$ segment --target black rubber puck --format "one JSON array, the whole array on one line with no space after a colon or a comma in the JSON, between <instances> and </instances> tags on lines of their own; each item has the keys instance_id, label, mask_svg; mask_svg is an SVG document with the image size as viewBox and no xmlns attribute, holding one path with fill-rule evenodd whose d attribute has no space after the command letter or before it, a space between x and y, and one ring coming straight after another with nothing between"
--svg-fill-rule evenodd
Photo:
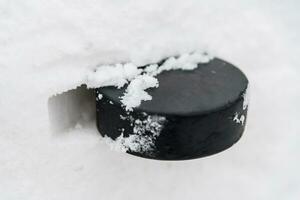
<instances>
[{"instance_id":1,"label":"black rubber puck","mask_svg":"<svg viewBox=\"0 0 300 200\"><path fill-rule=\"evenodd\" d=\"M116 141L117 145L123 145L122 149L128 153L142 157L163 160L179 160L192 159L211 155L222 151L230 147L240 139L245 127L247 111L247 103L246 96L248 85L248 81L246 77L239 69L224 61L216 58L205 64L198 64L198 68L191 71L175 70L163 72L157 76L159 83L159 88L146 90L152 97L152 101L145 101L131 112L127 112L122 105L119 98L124 95L125 89L118 89L114 87L107 87L96 89L97 95L101 94L102 98L97 98L97 126L100 133L104 136Z\"/></svg>"}]
</instances>

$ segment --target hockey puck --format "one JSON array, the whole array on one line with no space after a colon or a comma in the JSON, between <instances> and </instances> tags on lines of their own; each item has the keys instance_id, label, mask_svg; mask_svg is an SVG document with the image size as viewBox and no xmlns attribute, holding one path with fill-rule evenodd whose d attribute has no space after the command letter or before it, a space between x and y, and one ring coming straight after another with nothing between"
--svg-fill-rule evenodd
<instances>
[{"instance_id":1,"label":"hockey puck","mask_svg":"<svg viewBox=\"0 0 300 200\"><path fill-rule=\"evenodd\" d=\"M159 87L146 90L152 97L152 101L144 101L130 112L125 110L119 98L125 93L125 88L118 89L114 87L105 87L96 89L96 95L100 94L102 98L97 98L96 102L97 114L97 126L100 133L107 138L121 145L121 149L127 153L146 158L165 160L182 160L198 158L218 153L230 147L240 139L245 128L247 112L247 97L248 81L245 75L237 68L231 64L220 59L216 58L205 64L198 64L197 68L191 71L177 70L165 71L157 75L159 82Z\"/></svg>"}]
</instances>

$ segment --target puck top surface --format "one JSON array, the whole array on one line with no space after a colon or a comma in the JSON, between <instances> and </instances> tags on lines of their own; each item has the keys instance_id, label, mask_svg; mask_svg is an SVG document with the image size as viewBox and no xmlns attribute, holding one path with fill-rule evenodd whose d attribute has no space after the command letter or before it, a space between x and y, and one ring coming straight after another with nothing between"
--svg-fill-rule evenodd
<instances>
[{"instance_id":1,"label":"puck top surface","mask_svg":"<svg viewBox=\"0 0 300 200\"><path fill-rule=\"evenodd\" d=\"M158 75L159 87L146 90L152 97L152 100L148 101L143 101L140 106L133 108L133 111L139 111L149 113L167 115L172 115L189 116L207 114L225 108L229 106L240 98L246 90L248 86L248 81L245 75L237 68L231 64L216 58L205 64L198 64L197 68L193 70L177 70L165 71ZM104 87L99 89L98 91L114 102L121 105L120 98L124 95L126 87L119 89L112 87Z\"/></svg>"}]
</instances>

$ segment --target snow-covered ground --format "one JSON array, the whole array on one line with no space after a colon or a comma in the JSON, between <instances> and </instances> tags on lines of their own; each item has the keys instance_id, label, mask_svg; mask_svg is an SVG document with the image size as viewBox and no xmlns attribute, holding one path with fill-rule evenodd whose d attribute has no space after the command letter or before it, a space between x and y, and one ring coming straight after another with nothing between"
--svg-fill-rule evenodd
<instances>
[{"instance_id":1,"label":"snow-covered ground","mask_svg":"<svg viewBox=\"0 0 300 200\"><path fill-rule=\"evenodd\" d=\"M282 199L295 200L300 198L300 126L300 80L299 76L300 34L300 3L296 0L281 1L277 0L189 0L185 1L175 0L131 0L0 0L0 199L6 200L115 199L198 199L216 200L221 199ZM205 50L238 66L247 74L251 84L251 99L247 129L241 141L229 150L213 156L197 160L180 162L165 162L142 159L110 150L96 130L91 112L85 113L81 111L91 110L92 104L81 95L89 91L82 89L53 97L88 82L87 75L98 66L109 64L129 62L139 65L155 62L168 56L189 52L195 50ZM61 131L50 131L49 113L59 114L60 108L54 105L79 107L80 112L68 114L76 117L63 122L67 126ZM75 95L76 102L69 103Z\"/></svg>"}]
</instances>

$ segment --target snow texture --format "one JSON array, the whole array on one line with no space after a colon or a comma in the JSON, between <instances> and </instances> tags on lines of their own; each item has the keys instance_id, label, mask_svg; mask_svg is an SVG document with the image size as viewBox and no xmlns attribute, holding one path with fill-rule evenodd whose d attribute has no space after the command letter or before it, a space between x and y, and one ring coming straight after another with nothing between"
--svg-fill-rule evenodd
<instances>
[{"instance_id":1,"label":"snow texture","mask_svg":"<svg viewBox=\"0 0 300 200\"><path fill-rule=\"evenodd\" d=\"M145 101L153 99L152 98L145 90L150 88L154 88L159 86L159 83L157 79L152 76L146 75L141 75L137 77L132 81L130 83L126 89L125 95L121 97L121 101L128 111L132 111L133 109L141 104L141 101Z\"/></svg>"},{"instance_id":2,"label":"snow texture","mask_svg":"<svg viewBox=\"0 0 300 200\"><path fill-rule=\"evenodd\" d=\"M120 130L121 131L121 135L113 141L110 137L105 136L104 138L105 142L109 145L111 149L116 151L123 152L131 151L132 152L138 152L146 154L151 156L155 149L154 148L155 140L160 134L163 128L166 121L166 118L162 116L152 115L148 115L144 113L143 119L135 119L130 117L130 113L128 113L129 117L119 116L123 120L130 120L133 128L132 134L127 137L124 136L124 129Z\"/></svg>"},{"instance_id":3,"label":"snow texture","mask_svg":"<svg viewBox=\"0 0 300 200\"><path fill-rule=\"evenodd\" d=\"M129 81L133 79L141 73L141 69L139 69L136 65L129 63L125 64L123 64L109 65L100 66L94 71L90 72L87 77L87 85L92 88L95 88L109 86L115 86L119 88L123 87Z\"/></svg>"},{"instance_id":4,"label":"snow texture","mask_svg":"<svg viewBox=\"0 0 300 200\"><path fill-rule=\"evenodd\" d=\"M242 94L243 100L243 109L244 111L248 108L250 99L250 94L249 83L248 85L243 95ZM246 118L244 114L236 113L235 114L233 118L233 121L238 124L241 124L243 126L245 122Z\"/></svg>"},{"instance_id":5,"label":"snow texture","mask_svg":"<svg viewBox=\"0 0 300 200\"><path fill-rule=\"evenodd\" d=\"M299 127L300 95L299 61L300 49L299 39L300 31L299 0L278 1L274 0L189 0L185 1L173 0L122 0L51 0L0 0L0 199L9 200L118 199L182 199L197 200L202 198L216 200L225 198L250 200L281 199L298 200L300 195ZM249 110L245 134L237 144L227 151L207 158L183 162L162 162L143 159L125 154L120 154L110 150L96 129L93 113L94 99L91 92L84 87L76 88L81 85L116 84L120 87L136 77L137 67L155 63L167 57L179 55L192 51L209 52L240 67L248 77L251 84L251 106ZM53 132L49 129L53 116L62 116L56 118L61 125L63 131ZM147 69L155 72L155 64ZM124 65L131 62L131 66Z\"/></svg>"},{"instance_id":6,"label":"snow texture","mask_svg":"<svg viewBox=\"0 0 300 200\"><path fill-rule=\"evenodd\" d=\"M245 115L238 116L240 115L237 113L236 113L233 119L234 122L238 124L244 125L245 119L246 119Z\"/></svg>"}]
</instances>

